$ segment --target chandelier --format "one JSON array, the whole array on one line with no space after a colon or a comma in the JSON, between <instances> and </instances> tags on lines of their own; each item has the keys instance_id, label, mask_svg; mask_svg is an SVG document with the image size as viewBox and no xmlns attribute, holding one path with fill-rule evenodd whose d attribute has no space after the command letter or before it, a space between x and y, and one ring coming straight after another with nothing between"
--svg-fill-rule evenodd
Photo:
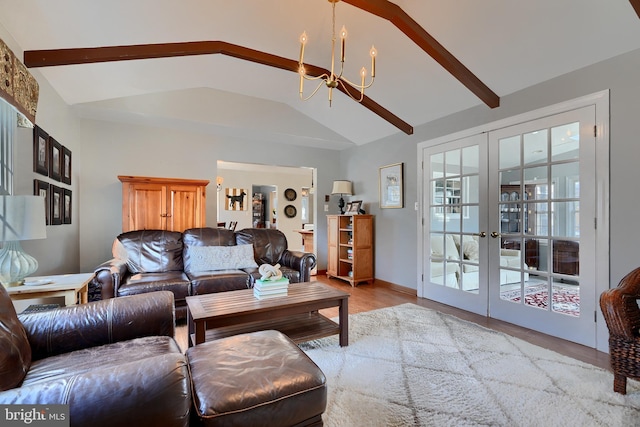
<instances>
[{"instance_id":1,"label":"chandelier","mask_svg":"<svg viewBox=\"0 0 640 427\"><path fill-rule=\"evenodd\" d=\"M335 61L335 47L336 41L335 18L335 5L341 0L328 0L332 5L332 26L331 59L331 66L329 74L325 73L318 76L307 76L303 61L305 45L308 39L305 31L300 35L300 41L301 45L300 50L299 66L300 84L299 91L301 100L305 101L313 97L324 83L329 88L328 97L330 107L332 102L332 90L340 85L344 88L344 92L357 102L361 102L364 97L364 91L373 84L375 77L375 59L377 55L377 51L373 45L369 52L371 59L371 81L366 85L367 70L364 66L360 71L361 84L356 84L346 79L343 75L345 56L345 43L347 35L347 31L344 25L340 31L341 46L340 51L340 69L338 74L334 73ZM309 96L304 97L304 80L321 80L315 89ZM360 93L359 98L353 95L345 83Z\"/></svg>"}]
</instances>

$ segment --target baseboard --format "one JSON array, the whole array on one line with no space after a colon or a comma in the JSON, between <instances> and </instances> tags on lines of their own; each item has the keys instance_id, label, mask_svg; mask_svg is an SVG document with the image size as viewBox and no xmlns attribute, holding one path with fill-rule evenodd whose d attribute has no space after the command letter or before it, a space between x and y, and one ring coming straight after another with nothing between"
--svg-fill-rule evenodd
<instances>
[{"instance_id":1,"label":"baseboard","mask_svg":"<svg viewBox=\"0 0 640 427\"><path fill-rule=\"evenodd\" d=\"M379 279L374 279L374 285L378 287L388 288L388 289L406 294L417 297L417 290L406 287L389 282Z\"/></svg>"},{"instance_id":2,"label":"baseboard","mask_svg":"<svg viewBox=\"0 0 640 427\"><path fill-rule=\"evenodd\" d=\"M415 297L417 297L417 290L409 288L389 282L379 279L374 279L373 285L389 289L394 291L399 292ZM317 273L318 276L322 275L326 277L326 270L318 270Z\"/></svg>"}]
</instances>

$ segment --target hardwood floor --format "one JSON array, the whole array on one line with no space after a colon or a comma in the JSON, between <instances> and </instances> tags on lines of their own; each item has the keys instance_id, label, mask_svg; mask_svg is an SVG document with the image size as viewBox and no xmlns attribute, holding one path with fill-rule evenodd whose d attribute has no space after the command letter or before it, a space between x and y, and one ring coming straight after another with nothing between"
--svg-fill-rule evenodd
<instances>
[{"instance_id":1,"label":"hardwood floor","mask_svg":"<svg viewBox=\"0 0 640 427\"><path fill-rule=\"evenodd\" d=\"M349 293L349 314L353 314L406 303L413 303L431 309L437 310L497 331L503 332L531 343L599 367L610 371L609 355L591 348L587 347L498 320L485 317L446 305L418 297L414 295L396 290L379 283L363 284L353 288L346 282L336 279L329 279L323 275L313 276L316 280ZM182 349L186 349L187 339L186 325L179 325L176 332L176 337ZM322 314L328 317L338 317L337 307L332 309L321 310Z\"/></svg>"}]
</instances>

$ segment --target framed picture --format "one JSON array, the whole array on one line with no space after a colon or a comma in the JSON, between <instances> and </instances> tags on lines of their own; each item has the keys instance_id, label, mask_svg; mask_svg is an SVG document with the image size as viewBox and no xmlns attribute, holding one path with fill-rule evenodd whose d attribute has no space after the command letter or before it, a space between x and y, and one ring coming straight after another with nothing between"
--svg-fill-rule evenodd
<instances>
[{"instance_id":1,"label":"framed picture","mask_svg":"<svg viewBox=\"0 0 640 427\"><path fill-rule=\"evenodd\" d=\"M247 193L245 189L231 188L226 188L225 194L226 196L225 210L240 211L248 210L248 203L246 203L246 197Z\"/></svg>"},{"instance_id":2,"label":"framed picture","mask_svg":"<svg viewBox=\"0 0 640 427\"><path fill-rule=\"evenodd\" d=\"M45 213L46 225L50 225L49 192L49 184L43 180L34 179L34 195L38 195L44 197L45 201L44 200L45 206Z\"/></svg>"},{"instance_id":3,"label":"framed picture","mask_svg":"<svg viewBox=\"0 0 640 427\"><path fill-rule=\"evenodd\" d=\"M49 137L47 133L38 126L36 124L33 129L33 168L34 172L47 176L49 173L49 158L48 141Z\"/></svg>"},{"instance_id":4,"label":"framed picture","mask_svg":"<svg viewBox=\"0 0 640 427\"><path fill-rule=\"evenodd\" d=\"M60 181L61 177L61 167L62 147L60 143L50 136L49 139L49 177L55 180Z\"/></svg>"},{"instance_id":5,"label":"framed picture","mask_svg":"<svg viewBox=\"0 0 640 427\"><path fill-rule=\"evenodd\" d=\"M51 225L58 225L62 224L63 204L63 189L53 184L50 184L50 221Z\"/></svg>"},{"instance_id":6,"label":"framed picture","mask_svg":"<svg viewBox=\"0 0 640 427\"><path fill-rule=\"evenodd\" d=\"M71 184L72 160L72 155L71 151L67 148L63 146L62 149L61 172L61 181L66 184Z\"/></svg>"},{"instance_id":7,"label":"framed picture","mask_svg":"<svg viewBox=\"0 0 640 427\"><path fill-rule=\"evenodd\" d=\"M383 166L379 168L379 190L380 208L403 208L404 204L403 195L404 191L403 180L403 163L390 164L392 165Z\"/></svg>"},{"instance_id":8,"label":"framed picture","mask_svg":"<svg viewBox=\"0 0 640 427\"><path fill-rule=\"evenodd\" d=\"M72 191L68 189L63 189L62 214L62 220L63 224L71 224L72 212Z\"/></svg>"},{"instance_id":9,"label":"framed picture","mask_svg":"<svg viewBox=\"0 0 640 427\"><path fill-rule=\"evenodd\" d=\"M360 209L362 205L362 201L358 201L353 201L348 203L346 209L345 214L348 215L358 215Z\"/></svg>"}]
</instances>

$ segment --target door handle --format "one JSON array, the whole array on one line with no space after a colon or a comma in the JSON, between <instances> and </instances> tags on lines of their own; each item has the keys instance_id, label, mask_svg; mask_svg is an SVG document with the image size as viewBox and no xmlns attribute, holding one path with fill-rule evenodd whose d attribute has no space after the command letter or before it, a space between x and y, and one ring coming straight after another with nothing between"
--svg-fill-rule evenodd
<instances>
[{"instance_id":1,"label":"door handle","mask_svg":"<svg viewBox=\"0 0 640 427\"><path fill-rule=\"evenodd\" d=\"M486 232L483 231L478 233L473 233L472 235L481 237L482 238L486 237Z\"/></svg>"},{"instance_id":2,"label":"door handle","mask_svg":"<svg viewBox=\"0 0 640 427\"><path fill-rule=\"evenodd\" d=\"M491 232L491 234L490 234L492 238L496 238L501 236L501 234L497 232Z\"/></svg>"}]
</instances>

